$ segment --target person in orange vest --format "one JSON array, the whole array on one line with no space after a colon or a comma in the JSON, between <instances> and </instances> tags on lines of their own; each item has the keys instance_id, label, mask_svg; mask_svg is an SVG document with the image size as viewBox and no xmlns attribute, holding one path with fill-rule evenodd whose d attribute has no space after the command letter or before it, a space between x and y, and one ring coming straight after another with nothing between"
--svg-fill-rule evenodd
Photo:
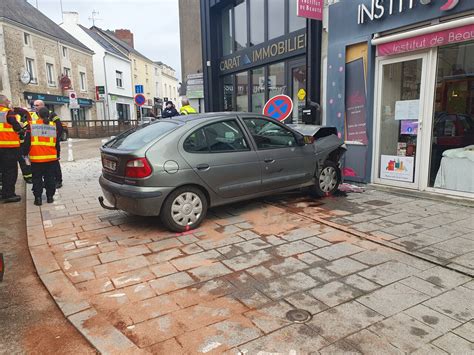
<instances>
[{"instance_id":1,"label":"person in orange vest","mask_svg":"<svg viewBox=\"0 0 474 355\"><path fill-rule=\"evenodd\" d=\"M17 162L20 155L20 139L19 134L22 130L21 126L18 122L14 113L10 108L10 100L4 95L0 95L0 171L2 174L2 187L1 200L6 203L15 202L19 202L22 198L15 193L15 186L18 175L18 167Z\"/></svg>"},{"instance_id":2,"label":"person in orange vest","mask_svg":"<svg viewBox=\"0 0 474 355\"><path fill-rule=\"evenodd\" d=\"M54 196L56 189L55 172L57 161L57 147L59 140L56 124L50 120L50 114L47 108L43 107L38 112L39 119L32 121L30 127L25 136L24 155L28 154L32 169L33 191L35 199L34 204L38 206L42 206L43 180L45 185L46 191L47 203L54 203Z\"/></svg>"}]
</instances>

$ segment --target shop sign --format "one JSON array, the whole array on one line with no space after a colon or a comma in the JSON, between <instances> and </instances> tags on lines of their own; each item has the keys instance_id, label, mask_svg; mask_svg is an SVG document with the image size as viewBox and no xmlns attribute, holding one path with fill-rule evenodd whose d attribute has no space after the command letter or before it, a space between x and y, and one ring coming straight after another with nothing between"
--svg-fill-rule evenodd
<instances>
[{"instance_id":1,"label":"shop sign","mask_svg":"<svg viewBox=\"0 0 474 355\"><path fill-rule=\"evenodd\" d=\"M380 178L392 180L412 183L414 174L414 157L407 157L387 155L381 155L381 165Z\"/></svg>"},{"instance_id":2,"label":"shop sign","mask_svg":"<svg viewBox=\"0 0 474 355\"><path fill-rule=\"evenodd\" d=\"M323 13L323 0L298 0L297 7L297 16L306 18L316 20L322 21Z\"/></svg>"},{"instance_id":3,"label":"shop sign","mask_svg":"<svg viewBox=\"0 0 474 355\"><path fill-rule=\"evenodd\" d=\"M370 5L363 4L359 4L357 8L357 21L359 25L373 21L383 19L384 17L403 13L411 10L415 8L418 1L412 0L371 0ZM454 9L459 4L460 0L419 0L420 5L429 6L436 2L441 4L440 11L448 11Z\"/></svg>"},{"instance_id":4,"label":"shop sign","mask_svg":"<svg viewBox=\"0 0 474 355\"><path fill-rule=\"evenodd\" d=\"M301 30L285 37L265 43L261 45L244 49L230 56L222 58L219 63L219 69L221 73L241 70L246 67L266 64L266 63L278 60L282 60L292 56L304 54L306 47L306 35L305 30Z\"/></svg>"},{"instance_id":5,"label":"shop sign","mask_svg":"<svg viewBox=\"0 0 474 355\"><path fill-rule=\"evenodd\" d=\"M29 92L24 92L24 98L28 100L28 101L41 100L48 104L58 105L69 104L70 102L69 97L35 93ZM81 98L77 98L77 102L78 102L80 106L92 106L94 100Z\"/></svg>"},{"instance_id":6,"label":"shop sign","mask_svg":"<svg viewBox=\"0 0 474 355\"><path fill-rule=\"evenodd\" d=\"M385 56L413 51L450 44L473 40L474 40L474 24L451 29L445 30L396 41L381 44L377 46L377 54L380 56Z\"/></svg>"}]
</instances>

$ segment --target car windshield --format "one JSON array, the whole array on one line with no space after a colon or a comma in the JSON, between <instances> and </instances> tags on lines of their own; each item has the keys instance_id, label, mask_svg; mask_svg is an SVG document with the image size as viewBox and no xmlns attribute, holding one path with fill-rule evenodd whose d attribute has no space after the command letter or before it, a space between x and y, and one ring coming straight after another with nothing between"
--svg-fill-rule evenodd
<instances>
[{"instance_id":1,"label":"car windshield","mask_svg":"<svg viewBox=\"0 0 474 355\"><path fill-rule=\"evenodd\" d=\"M153 122L155 123L141 125L125 132L121 134L111 141L105 144L104 147L122 150L135 150L141 148L154 140L175 129L180 125L176 122Z\"/></svg>"}]
</instances>

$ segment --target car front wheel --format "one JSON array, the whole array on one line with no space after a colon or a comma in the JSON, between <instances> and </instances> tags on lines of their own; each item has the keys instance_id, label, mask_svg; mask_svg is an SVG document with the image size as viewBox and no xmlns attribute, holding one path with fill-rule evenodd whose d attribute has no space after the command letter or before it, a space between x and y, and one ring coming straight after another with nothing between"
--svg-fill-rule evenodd
<instances>
[{"instance_id":1,"label":"car front wheel","mask_svg":"<svg viewBox=\"0 0 474 355\"><path fill-rule=\"evenodd\" d=\"M189 186L184 186L172 192L168 197L162 207L161 212L161 218L162 222L169 230L177 232L183 232L197 228L205 218L208 206L207 199L201 190L195 187Z\"/></svg>"},{"instance_id":2,"label":"car front wheel","mask_svg":"<svg viewBox=\"0 0 474 355\"><path fill-rule=\"evenodd\" d=\"M320 197L329 196L335 193L339 186L341 179L341 172L338 166L334 162L330 161L326 161L320 171L316 179L316 183L312 188L312 192L316 195Z\"/></svg>"}]
</instances>

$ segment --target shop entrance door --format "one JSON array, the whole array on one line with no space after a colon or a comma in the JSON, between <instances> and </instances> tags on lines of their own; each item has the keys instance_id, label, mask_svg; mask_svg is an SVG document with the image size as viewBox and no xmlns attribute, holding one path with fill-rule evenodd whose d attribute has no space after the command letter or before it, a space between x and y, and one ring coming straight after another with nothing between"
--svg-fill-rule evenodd
<instances>
[{"instance_id":1,"label":"shop entrance door","mask_svg":"<svg viewBox=\"0 0 474 355\"><path fill-rule=\"evenodd\" d=\"M292 61L288 62L288 72L289 78L288 82L290 86L288 92L288 96L290 96L293 101L293 110L291 122L294 123L302 123L302 111L306 103L306 97L307 87L306 78L307 76L305 58Z\"/></svg>"},{"instance_id":2,"label":"shop entrance door","mask_svg":"<svg viewBox=\"0 0 474 355\"><path fill-rule=\"evenodd\" d=\"M423 119L425 115L425 106L428 54L426 53L387 59L380 58L377 60L375 120L376 124L375 160L374 181L378 183L401 187L418 189L420 182L420 162L423 152L422 137Z\"/></svg>"}]
</instances>

